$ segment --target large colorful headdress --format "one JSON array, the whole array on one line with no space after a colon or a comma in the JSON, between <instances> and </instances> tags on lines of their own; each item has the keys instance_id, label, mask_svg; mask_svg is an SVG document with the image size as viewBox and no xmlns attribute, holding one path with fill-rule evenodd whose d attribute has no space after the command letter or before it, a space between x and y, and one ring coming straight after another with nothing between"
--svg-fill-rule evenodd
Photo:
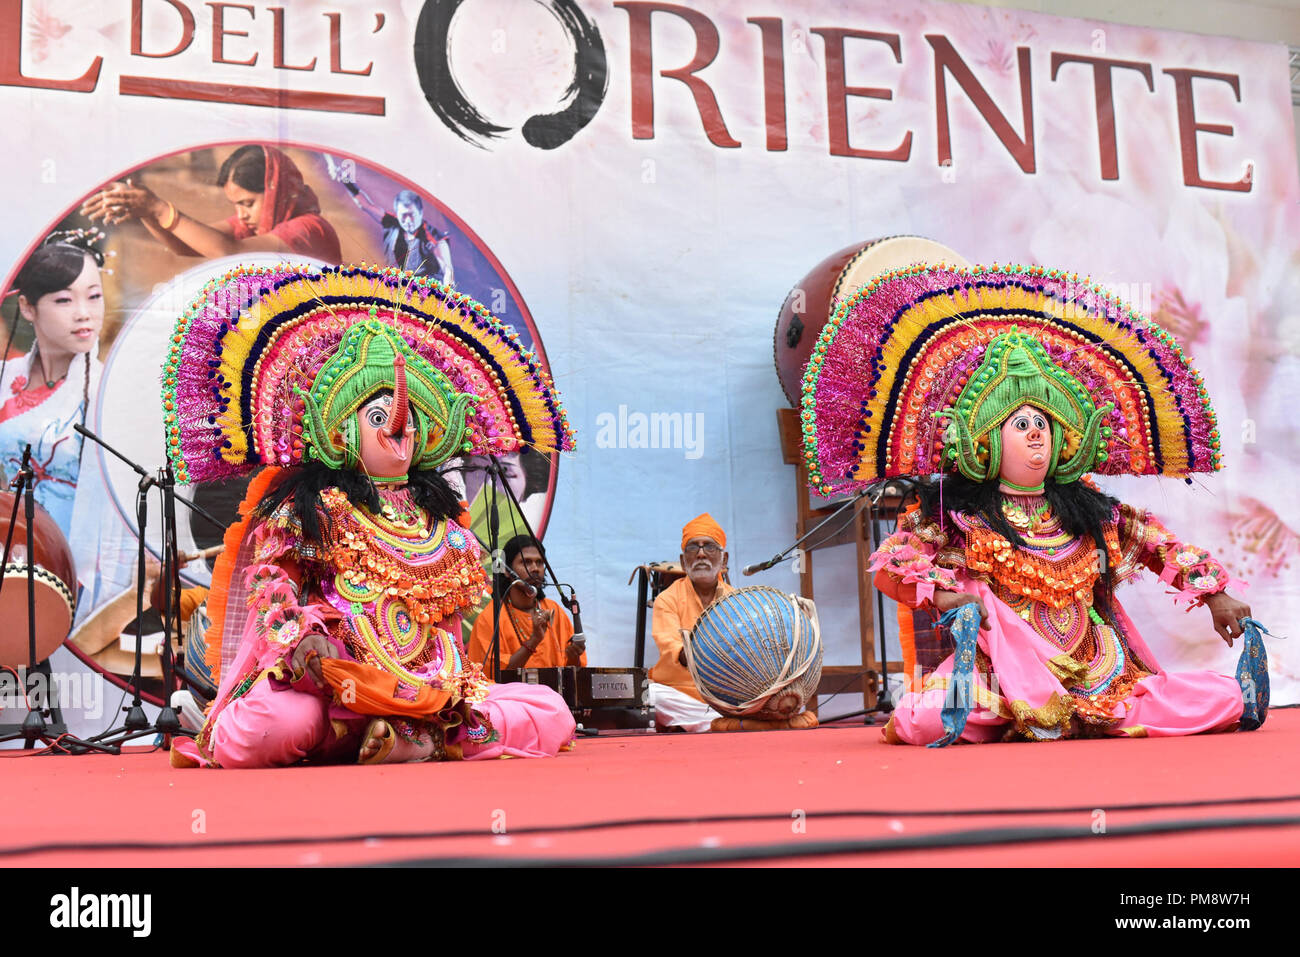
<instances>
[{"instance_id":1,"label":"large colorful headdress","mask_svg":"<svg viewBox=\"0 0 1300 957\"><path fill-rule=\"evenodd\" d=\"M1057 482L1071 482L1085 473L1182 475L1219 469L1219 435L1204 383L1170 334L1102 289L1075 276L1037 267L984 267L916 266L883 274L840 305L823 330L803 379L801 424L810 483L824 494L864 487L881 478L952 471L980 481L997 476L1001 455L999 427L1009 414L1026 403L1043 410L1052 421L1052 460L1049 472Z\"/></svg>"},{"instance_id":2,"label":"large colorful headdress","mask_svg":"<svg viewBox=\"0 0 1300 957\"><path fill-rule=\"evenodd\" d=\"M354 413L382 388L407 395L416 414L416 468L433 468L456 454L504 454L529 446L545 453L573 449L573 436L550 378L533 353L523 348L516 334L475 301L432 280L397 271L351 267L323 268L286 264L265 268L240 268L208 284L177 322L164 375L163 399L168 451L180 482L207 481L246 473L262 465L291 466L317 460L333 468L357 468L358 447Z\"/></svg>"}]
</instances>

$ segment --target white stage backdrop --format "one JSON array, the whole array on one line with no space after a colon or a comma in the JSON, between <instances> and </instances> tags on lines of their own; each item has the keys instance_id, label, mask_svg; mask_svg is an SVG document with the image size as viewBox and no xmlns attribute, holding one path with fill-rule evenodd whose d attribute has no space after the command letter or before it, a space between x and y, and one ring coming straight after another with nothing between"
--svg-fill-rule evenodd
<instances>
[{"instance_id":1,"label":"white stage backdrop","mask_svg":"<svg viewBox=\"0 0 1300 957\"><path fill-rule=\"evenodd\" d=\"M1244 596L1273 631L1286 635L1299 612L1296 480L1300 359L1296 223L1297 173L1285 47L941 3L701 0L687 4L599 0L376 0L364 2L200 3L189 0L31 0L0 3L0 103L11 140L0 161L8 227L0 237L7 290L34 247L56 228L88 225L76 210L101 184L129 176L192 217L216 223L235 211L215 179L221 161L244 144L278 147L301 175L339 239L339 251L304 247L307 257L384 262L398 192L415 192L434 241L446 237L455 283L512 322L545 353L579 436L575 455L519 463L525 515L545 522L549 559L582 598L592 664L631 664L636 602L627 577L637 563L676 557L682 522L708 510L727 528L732 571L779 551L793 535L793 468L781 463L775 411L786 404L773 363L773 328L784 297L822 257L854 242L903 233L933 238L971 262L1034 263L1080 272L1117 289L1176 333L1204 374L1223 426L1225 472L1196 481L1136 480L1108 483L1111 492L1156 510L1174 530L1214 551L1252 584ZM86 420L150 468L162 462L156 375L167 327L184 296L243 257L176 256L132 220L107 229L106 322L97 353L105 368ZM52 474L45 493L78 499L64 525L77 557L84 611L129 587L132 480L89 445L60 486ZM1236 655L1215 638L1204 610L1185 615L1150 581L1125 600L1166 667L1232 669ZM856 597L850 549L819 557L818 595L832 664L857 660ZM1275 703L1300 701L1300 648L1271 643ZM750 580L795 591L797 576L785 565ZM30 350L31 325L17 323L10 356ZM183 532L198 543L215 539L196 524ZM5 470L21 437L5 433Z\"/></svg>"}]
</instances>

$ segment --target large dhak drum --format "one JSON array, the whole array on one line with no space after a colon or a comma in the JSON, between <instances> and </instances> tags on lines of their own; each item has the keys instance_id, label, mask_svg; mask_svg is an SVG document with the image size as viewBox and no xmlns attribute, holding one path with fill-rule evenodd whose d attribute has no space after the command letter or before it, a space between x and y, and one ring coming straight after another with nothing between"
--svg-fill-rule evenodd
<instances>
[{"instance_id":1,"label":"large dhak drum","mask_svg":"<svg viewBox=\"0 0 1300 957\"><path fill-rule=\"evenodd\" d=\"M184 642L182 646L183 654L180 669L183 678L193 689L209 700L216 698L218 686L207 658L207 646L206 634L212 623L207 613L207 605L205 601L195 609L183 627Z\"/></svg>"},{"instance_id":2,"label":"large dhak drum","mask_svg":"<svg viewBox=\"0 0 1300 957\"><path fill-rule=\"evenodd\" d=\"M32 523L33 578L35 603L36 662L44 661L65 640L71 628L76 603L77 581L75 566L69 543L53 519L37 504ZM0 590L0 665L16 667L29 665L27 524L24 506L20 501L12 529L13 537L9 561L3 568L4 585ZM9 531L14 499L13 493L0 491L0 556Z\"/></svg>"},{"instance_id":3,"label":"large dhak drum","mask_svg":"<svg viewBox=\"0 0 1300 957\"><path fill-rule=\"evenodd\" d=\"M800 404L801 381L811 353L823 328L840 300L847 299L881 273L920 263L962 266L969 265L958 253L937 242L917 236L897 236L860 242L833 253L812 269L790 292L780 310L774 336L774 354L777 373L787 398L796 408Z\"/></svg>"},{"instance_id":4,"label":"large dhak drum","mask_svg":"<svg viewBox=\"0 0 1300 957\"><path fill-rule=\"evenodd\" d=\"M783 722L801 713L816 694L821 675L823 652L814 602L764 586L754 586L736 590L711 603L698 619L685 646L688 669L705 702L726 717Z\"/></svg>"}]
</instances>

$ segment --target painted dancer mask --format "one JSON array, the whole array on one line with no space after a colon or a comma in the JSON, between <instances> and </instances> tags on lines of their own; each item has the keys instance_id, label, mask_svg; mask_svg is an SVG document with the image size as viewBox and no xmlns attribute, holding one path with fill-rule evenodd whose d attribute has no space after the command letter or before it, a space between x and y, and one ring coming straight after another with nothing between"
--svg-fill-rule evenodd
<instances>
[{"instance_id":1,"label":"painted dancer mask","mask_svg":"<svg viewBox=\"0 0 1300 957\"><path fill-rule=\"evenodd\" d=\"M945 459L969 479L982 482L999 476L1018 485L1040 485L1048 475L1061 484L1072 482L1107 458L1106 441L1112 429L1102 424L1113 403L1097 408L1082 385L1050 359L1045 347L1013 326L1010 332L993 338L983 359L960 392L954 408L944 409L939 418ZM1005 439L1017 438L1036 428L1046 447L1036 451L1018 444L1016 460L1004 462ZM1031 461L1032 454L1042 453L1041 461Z\"/></svg>"}]
</instances>

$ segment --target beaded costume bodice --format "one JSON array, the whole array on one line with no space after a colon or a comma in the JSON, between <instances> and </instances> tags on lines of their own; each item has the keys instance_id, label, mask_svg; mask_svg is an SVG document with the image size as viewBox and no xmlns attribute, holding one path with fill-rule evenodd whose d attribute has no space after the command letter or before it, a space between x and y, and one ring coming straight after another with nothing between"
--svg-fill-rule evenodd
<instances>
[{"instance_id":1,"label":"beaded costume bodice","mask_svg":"<svg viewBox=\"0 0 1300 957\"><path fill-rule=\"evenodd\" d=\"M1037 496L1005 496L1002 505L1003 514L1025 543L1015 546L977 517L953 513L953 519L966 536L966 564L969 571L986 579L997 597L1065 656L1056 660L1060 679L1076 698L1075 712L1080 718L1101 722L1112 721L1113 700L1124 697L1134 683L1152 672L1135 660L1121 632L1094 607L1094 588L1101 573L1100 556L1091 536L1076 537L1064 529L1044 498ZM1121 556L1116 525L1109 523L1103 528L1109 564L1117 566Z\"/></svg>"},{"instance_id":2,"label":"beaded costume bodice","mask_svg":"<svg viewBox=\"0 0 1300 957\"><path fill-rule=\"evenodd\" d=\"M330 628L335 637L343 641L354 658L414 683L440 683L459 678L465 670L459 638L437 625L480 600L486 586L477 540L453 521L430 522L426 512L412 501L406 490L384 490L380 515L353 506L342 492L329 488L320 497L331 524L320 588L326 602L343 616Z\"/></svg>"},{"instance_id":3,"label":"beaded costume bodice","mask_svg":"<svg viewBox=\"0 0 1300 957\"><path fill-rule=\"evenodd\" d=\"M1097 547L1090 536L1076 537L1063 529L1044 498L1008 495L1003 500L1003 514L1025 543L1023 547L1015 545L977 516L951 513L955 523L965 535L965 564L970 571L986 578L995 589L1020 599L1027 599L1060 609L1079 603L1091 608L1093 588L1101 572ZM1108 558L1113 564L1119 560L1119 546L1116 529L1109 523L1104 530Z\"/></svg>"}]
</instances>

